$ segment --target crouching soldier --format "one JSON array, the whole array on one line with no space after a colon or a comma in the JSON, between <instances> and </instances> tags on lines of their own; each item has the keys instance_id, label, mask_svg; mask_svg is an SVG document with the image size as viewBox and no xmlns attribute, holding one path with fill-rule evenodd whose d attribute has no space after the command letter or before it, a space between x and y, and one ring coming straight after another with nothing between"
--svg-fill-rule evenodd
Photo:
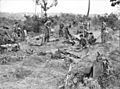
<instances>
[{"instance_id":1,"label":"crouching soldier","mask_svg":"<svg viewBox=\"0 0 120 89\"><path fill-rule=\"evenodd\" d=\"M80 35L80 39L79 44L80 44L82 48L86 48L87 46L87 42L85 38L84 39L83 35Z\"/></svg>"},{"instance_id":2,"label":"crouching soldier","mask_svg":"<svg viewBox=\"0 0 120 89\"><path fill-rule=\"evenodd\" d=\"M70 37L72 40L72 36L69 31L69 27L67 26L65 29L64 33L66 41L67 39L68 41Z\"/></svg>"},{"instance_id":3,"label":"crouching soldier","mask_svg":"<svg viewBox=\"0 0 120 89\"><path fill-rule=\"evenodd\" d=\"M95 39L93 33L89 33L88 42L89 45L94 45L96 41L96 37Z\"/></svg>"}]
</instances>

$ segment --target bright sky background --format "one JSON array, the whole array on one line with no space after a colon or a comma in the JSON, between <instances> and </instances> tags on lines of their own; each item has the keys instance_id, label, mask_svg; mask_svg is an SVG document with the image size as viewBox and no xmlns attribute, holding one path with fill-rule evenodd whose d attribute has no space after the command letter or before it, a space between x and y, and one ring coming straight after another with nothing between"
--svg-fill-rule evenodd
<instances>
[{"instance_id":1,"label":"bright sky background","mask_svg":"<svg viewBox=\"0 0 120 89\"><path fill-rule=\"evenodd\" d=\"M88 0L58 0L58 5L55 7L52 8L47 12L52 13L62 13L60 12L67 13L83 14L85 14L87 13L88 5ZM17 13L22 12L35 12L35 8L34 10L35 6L33 0L0 0L0 11L3 12ZM112 7L110 6L111 2L110 4L109 0L91 0L91 7L90 14L98 14L109 13L114 12L118 9L116 7ZM42 11L40 10L40 6L38 6L37 9L38 12ZM51 0L50 1L51 3Z\"/></svg>"}]
</instances>

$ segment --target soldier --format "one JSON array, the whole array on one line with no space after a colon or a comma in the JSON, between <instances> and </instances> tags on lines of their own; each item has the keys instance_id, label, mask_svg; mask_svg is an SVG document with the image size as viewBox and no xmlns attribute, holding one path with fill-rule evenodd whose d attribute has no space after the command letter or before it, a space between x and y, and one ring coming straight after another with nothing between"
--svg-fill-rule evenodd
<instances>
[{"instance_id":1,"label":"soldier","mask_svg":"<svg viewBox=\"0 0 120 89\"><path fill-rule=\"evenodd\" d=\"M109 62L107 58L106 58L98 52L97 55L96 59L93 64L93 78L98 78L103 75L106 74L104 75L108 75L110 72L111 63Z\"/></svg>"},{"instance_id":2,"label":"soldier","mask_svg":"<svg viewBox=\"0 0 120 89\"><path fill-rule=\"evenodd\" d=\"M13 42L13 40L7 31L5 31L4 34L3 38L4 42L4 44L11 43Z\"/></svg>"},{"instance_id":3,"label":"soldier","mask_svg":"<svg viewBox=\"0 0 120 89\"><path fill-rule=\"evenodd\" d=\"M104 73L108 74L111 73L112 69L113 71L112 67L112 63L108 60L109 59L105 57L104 56L103 61Z\"/></svg>"},{"instance_id":4,"label":"soldier","mask_svg":"<svg viewBox=\"0 0 120 89\"><path fill-rule=\"evenodd\" d=\"M17 21L14 26L14 34L12 34L16 37L14 37L17 42L18 39L23 40L24 35L23 37L23 35L24 33L21 28L19 23Z\"/></svg>"},{"instance_id":5,"label":"soldier","mask_svg":"<svg viewBox=\"0 0 120 89\"><path fill-rule=\"evenodd\" d=\"M15 22L14 27L13 25L14 32L17 32L17 30L19 26L18 22Z\"/></svg>"},{"instance_id":6,"label":"soldier","mask_svg":"<svg viewBox=\"0 0 120 89\"><path fill-rule=\"evenodd\" d=\"M94 39L94 36L92 32L90 34L89 32L88 40L88 44L93 45L95 43L96 39L95 37Z\"/></svg>"},{"instance_id":7,"label":"soldier","mask_svg":"<svg viewBox=\"0 0 120 89\"><path fill-rule=\"evenodd\" d=\"M106 23L104 22L102 22L101 35L101 42L104 43L106 42L105 38L106 36L105 32L106 28Z\"/></svg>"},{"instance_id":8,"label":"soldier","mask_svg":"<svg viewBox=\"0 0 120 89\"><path fill-rule=\"evenodd\" d=\"M59 33L59 37L63 37L63 32L64 24L60 24Z\"/></svg>"},{"instance_id":9,"label":"soldier","mask_svg":"<svg viewBox=\"0 0 120 89\"><path fill-rule=\"evenodd\" d=\"M6 30L4 33L3 40L4 44L7 44L9 39L7 35L7 34Z\"/></svg>"},{"instance_id":10,"label":"soldier","mask_svg":"<svg viewBox=\"0 0 120 89\"><path fill-rule=\"evenodd\" d=\"M88 34L90 34L86 31L88 30L84 30L84 38L88 38Z\"/></svg>"},{"instance_id":11,"label":"soldier","mask_svg":"<svg viewBox=\"0 0 120 89\"><path fill-rule=\"evenodd\" d=\"M84 25L84 29L87 30L87 23L85 22L82 24Z\"/></svg>"},{"instance_id":12,"label":"soldier","mask_svg":"<svg viewBox=\"0 0 120 89\"><path fill-rule=\"evenodd\" d=\"M81 33L80 38L79 44L83 47L81 48L86 48L87 46L87 42L85 38L84 38L82 34Z\"/></svg>"},{"instance_id":13,"label":"soldier","mask_svg":"<svg viewBox=\"0 0 120 89\"><path fill-rule=\"evenodd\" d=\"M49 28L50 24L50 21L47 21L45 24L45 28L44 35L45 35L44 39L44 43L47 42L49 42L50 34L50 26Z\"/></svg>"},{"instance_id":14,"label":"soldier","mask_svg":"<svg viewBox=\"0 0 120 89\"><path fill-rule=\"evenodd\" d=\"M68 41L70 37L72 40L72 36L69 31L69 26L66 26L65 29L64 33L66 41L67 39Z\"/></svg>"},{"instance_id":15,"label":"soldier","mask_svg":"<svg viewBox=\"0 0 120 89\"><path fill-rule=\"evenodd\" d=\"M18 37L17 34L18 33L12 32L13 43L14 42L16 42Z\"/></svg>"}]
</instances>

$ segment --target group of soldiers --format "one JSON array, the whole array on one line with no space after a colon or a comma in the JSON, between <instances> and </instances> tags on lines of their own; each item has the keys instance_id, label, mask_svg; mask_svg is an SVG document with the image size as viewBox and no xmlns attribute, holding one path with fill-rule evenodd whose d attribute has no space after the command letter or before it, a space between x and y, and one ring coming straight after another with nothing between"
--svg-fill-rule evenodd
<instances>
[{"instance_id":1,"label":"group of soldiers","mask_svg":"<svg viewBox=\"0 0 120 89\"><path fill-rule=\"evenodd\" d=\"M86 30L82 31L80 33L80 41L79 42L81 43L79 43L82 48L85 48L91 45L94 45L96 41L96 39L93 34L92 32L89 32Z\"/></svg>"},{"instance_id":2,"label":"group of soldiers","mask_svg":"<svg viewBox=\"0 0 120 89\"><path fill-rule=\"evenodd\" d=\"M70 35L69 29L71 28L71 24L67 24L66 27L62 22L59 27L59 36L60 38L63 37L67 40L71 39L72 37L71 33Z\"/></svg>"},{"instance_id":3,"label":"group of soldiers","mask_svg":"<svg viewBox=\"0 0 120 89\"><path fill-rule=\"evenodd\" d=\"M79 36L79 38L74 37L74 35L69 32L71 31L68 31L72 28L72 24L69 24L65 25L64 23L60 23L62 24L59 24L59 38L61 38L61 37L65 39L67 41L71 41L73 46L75 44L75 40L77 40L79 42L79 46L82 48L85 48L91 45L94 45L96 41L96 39L93 34L93 33L88 31L87 26L88 28L87 24L83 24L82 22L83 28L78 28L80 29L77 33ZM12 36L10 36L7 32L3 33L6 35L2 36L1 35L4 35L2 34L0 35L1 37L3 41L4 38L4 42L8 42L6 43L12 42L16 43L17 41L22 39L23 40L27 35L27 33L25 29L21 28L20 24L17 22L16 21L13 27L13 29ZM43 39L43 43L49 42L50 37L51 33L51 23L52 25L51 21L47 21L44 25L45 29L44 27ZM102 23L101 34L101 39L103 43L106 41L105 38L105 33L104 35L106 28L106 27L104 23ZM90 29L90 25L89 23L89 27ZM2 41L1 43L3 44Z\"/></svg>"},{"instance_id":4,"label":"group of soldiers","mask_svg":"<svg viewBox=\"0 0 120 89\"><path fill-rule=\"evenodd\" d=\"M0 52L3 53L5 53L3 52L7 50L8 51L10 49L14 51L16 51L20 49L19 42L19 40L23 40L25 35L23 29L21 28L19 23L17 22L16 21L12 29L10 29L6 27L2 26L4 27L2 29L4 30L0 30L3 32L0 32L0 39L1 37L0 42Z\"/></svg>"},{"instance_id":5,"label":"group of soldiers","mask_svg":"<svg viewBox=\"0 0 120 89\"><path fill-rule=\"evenodd\" d=\"M13 30L12 34L14 41L23 40L24 40L26 35L26 31L24 27L23 29L18 22L15 22L14 27L13 25Z\"/></svg>"},{"instance_id":6,"label":"group of soldiers","mask_svg":"<svg viewBox=\"0 0 120 89\"><path fill-rule=\"evenodd\" d=\"M64 24L60 24L59 31L59 37L64 37L67 41L72 40L73 43L76 43L73 41L77 40L79 43L79 44L82 48L86 48L88 44L89 45L93 45L96 41L96 37L95 39L94 36L92 32L88 32L88 29L86 28L87 29L83 28L85 29L78 32L79 36L79 38L74 37L72 34L71 35L69 29L71 28L71 24L70 24L66 26Z\"/></svg>"},{"instance_id":7,"label":"group of soldiers","mask_svg":"<svg viewBox=\"0 0 120 89\"><path fill-rule=\"evenodd\" d=\"M93 34L91 31L89 34L88 30L87 26L88 28L87 24L84 23L83 26L85 28L82 28L86 30L80 32L79 35L80 33L80 37L79 38L81 39L74 38L73 34L71 34L69 30L72 29L72 24L68 23L67 24L61 23L59 25L59 33L58 31L59 38L63 38L67 41L71 41L72 45L76 44L75 43L75 40L79 41L79 44L84 48L88 47L87 46L87 44L92 45L95 43L96 39L95 39ZM48 22L47 20L45 24L44 22L44 28L45 26L43 33L44 37L43 35L43 43L46 43L50 41L50 37L52 33L51 29L53 28L51 28L52 22L48 20ZM90 27L90 24L89 25Z\"/></svg>"},{"instance_id":8,"label":"group of soldiers","mask_svg":"<svg viewBox=\"0 0 120 89\"><path fill-rule=\"evenodd\" d=\"M80 27L79 29L80 29L77 33L79 34L79 38L76 38L72 35L74 34L71 34L69 30L72 29L72 24L68 23L67 24L61 23L59 25L59 33L58 31L59 38L63 38L67 41L72 41L74 46L75 42L74 43L75 40L79 41L79 43L82 48L86 48L87 46L94 45L97 39L95 38L93 32L89 32L90 27L90 23L88 22L89 23L85 22L86 23L81 22L81 23L83 26L82 31ZM52 33L51 28L52 30L51 24L52 26L52 22L48 20L44 25L45 29L44 27L43 36L44 34L43 39L43 43L46 43L50 41L50 37ZM104 33L106 29L106 27L103 23L102 25L101 32L101 38L102 42L105 42L105 34Z\"/></svg>"}]
</instances>

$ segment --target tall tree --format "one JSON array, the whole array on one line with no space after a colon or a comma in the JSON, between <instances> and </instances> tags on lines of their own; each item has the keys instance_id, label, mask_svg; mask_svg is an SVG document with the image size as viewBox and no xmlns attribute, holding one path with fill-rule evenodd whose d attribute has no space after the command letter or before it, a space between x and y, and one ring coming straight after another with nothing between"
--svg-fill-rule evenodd
<instances>
[{"instance_id":1,"label":"tall tree","mask_svg":"<svg viewBox=\"0 0 120 89\"><path fill-rule=\"evenodd\" d=\"M111 6L115 6L120 4L120 0L110 0L111 4Z\"/></svg>"},{"instance_id":2,"label":"tall tree","mask_svg":"<svg viewBox=\"0 0 120 89\"><path fill-rule=\"evenodd\" d=\"M89 17L90 7L90 0L88 0L88 6L87 17Z\"/></svg>"},{"instance_id":3,"label":"tall tree","mask_svg":"<svg viewBox=\"0 0 120 89\"><path fill-rule=\"evenodd\" d=\"M36 3L35 1L36 5L41 5L41 9L44 11L44 16L47 17L47 12L51 7L56 6L57 6L58 2L57 0L53 0L53 1L50 5L49 7L48 4L48 0L36 0Z\"/></svg>"}]
</instances>

